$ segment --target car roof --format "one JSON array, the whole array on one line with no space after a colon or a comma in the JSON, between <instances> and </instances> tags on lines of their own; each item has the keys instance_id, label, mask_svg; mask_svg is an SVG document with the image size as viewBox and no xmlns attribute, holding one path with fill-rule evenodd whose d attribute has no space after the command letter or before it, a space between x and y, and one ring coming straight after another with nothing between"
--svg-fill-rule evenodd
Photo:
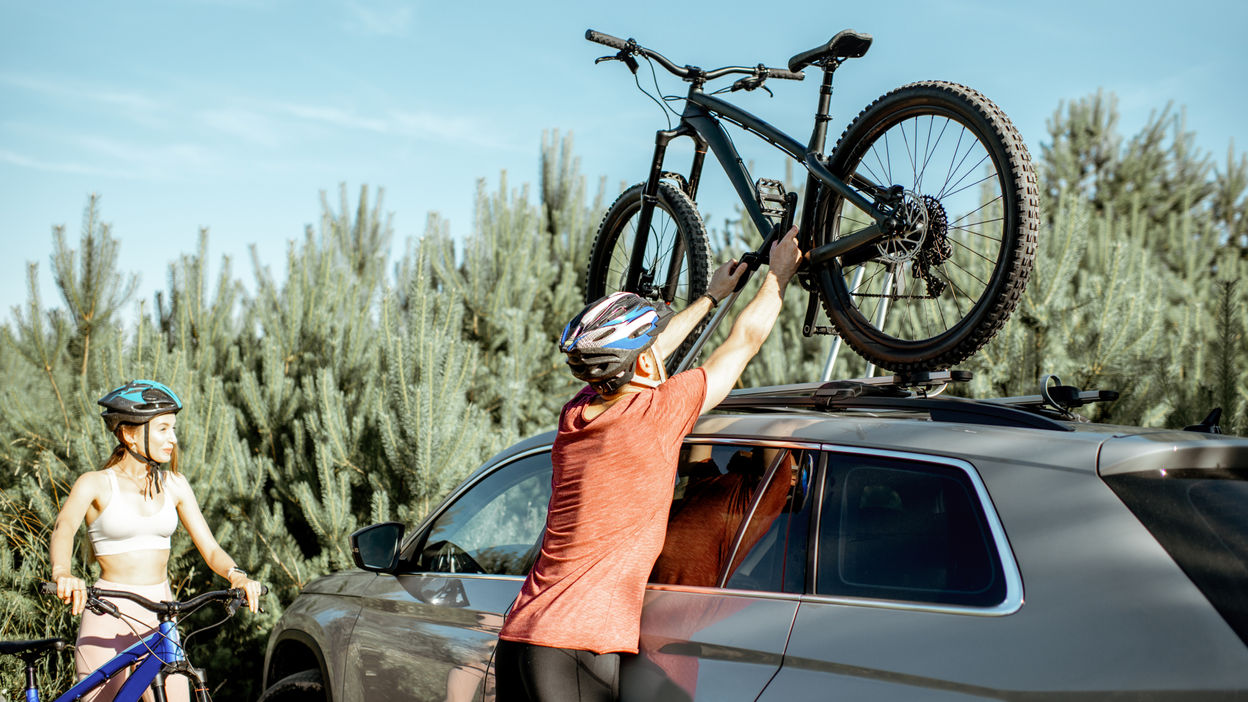
<instances>
[{"instance_id":1,"label":"car roof","mask_svg":"<svg viewBox=\"0 0 1248 702\"><path fill-rule=\"evenodd\" d=\"M1095 423L1046 404L1039 395L981 400L957 397L935 397L925 394L921 384L918 392L898 393L898 375L879 378L736 389L716 409L700 418L689 436L696 441L718 441L730 438L780 441L953 456L996 458L1020 457L1025 463L1062 465L1063 470L1128 472L1175 464L1174 455L1181 455L1189 467L1248 466L1248 439L1201 432ZM552 430L535 435L501 451L479 468L553 444L556 432ZM1116 398L1117 393L1078 392L1088 403ZM948 382L953 370L929 374L939 383Z\"/></svg>"}]
</instances>

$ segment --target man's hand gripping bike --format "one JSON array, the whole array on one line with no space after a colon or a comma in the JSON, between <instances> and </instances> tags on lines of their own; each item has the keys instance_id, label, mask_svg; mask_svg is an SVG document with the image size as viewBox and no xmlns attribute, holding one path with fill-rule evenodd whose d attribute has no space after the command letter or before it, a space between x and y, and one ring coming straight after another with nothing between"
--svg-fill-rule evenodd
<instances>
[{"instance_id":1,"label":"man's hand gripping bike","mask_svg":"<svg viewBox=\"0 0 1248 702\"><path fill-rule=\"evenodd\" d=\"M1012 123L994 103L970 88L947 82L917 82L891 91L870 104L847 126L829 157L824 155L834 72L844 61L865 55L872 36L845 30L827 43L790 58L787 68L731 66L709 70L677 64L638 43L589 30L585 38L619 51L598 61L621 60L636 74L639 56L690 83L678 127L659 131L647 180L625 191L606 212L594 243L586 283L587 302L621 289L680 307L704 293L709 278L710 256L704 224L694 205L707 148L724 168L749 219L763 236L762 246L741 258L753 270L766 261L771 242L786 231L798 211L798 197L777 181L752 178L720 120L729 121L794 159L807 173L799 221L800 244L807 257L798 278L810 294L803 333L835 333L872 364L899 372L944 369L971 356L998 332L1021 298L1034 260L1039 218L1036 178L1026 146ZM802 80L809 67L821 68L822 80L812 134L806 146L715 93L763 88L768 79ZM678 136L694 140L694 156L687 176L663 169L667 145ZM670 360L678 371L688 366L730 305L722 305L707 327ZM708 82L729 75L743 75L727 89L705 93ZM819 300L833 326L815 325Z\"/></svg>"}]
</instances>

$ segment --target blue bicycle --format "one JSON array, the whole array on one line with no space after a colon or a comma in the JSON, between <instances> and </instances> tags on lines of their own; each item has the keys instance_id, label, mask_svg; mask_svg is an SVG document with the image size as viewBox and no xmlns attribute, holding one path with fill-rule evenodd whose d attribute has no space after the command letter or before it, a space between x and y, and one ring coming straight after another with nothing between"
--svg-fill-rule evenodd
<instances>
[{"instance_id":1,"label":"blue bicycle","mask_svg":"<svg viewBox=\"0 0 1248 702\"><path fill-rule=\"evenodd\" d=\"M87 607L93 611L119 618L123 616L116 606L103 598L126 599L156 613L159 621L158 629L111 659L56 698L54 702L70 702L81 698L130 666L134 668L115 698L116 702L137 702L150 687L157 702L166 702L164 683L169 675L184 675L189 681L196 702L210 702L203 669L194 667L186 658L177 627L177 616L190 614L211 602L225 602L228 620L247 599L242 588L205 592L186 601L155 602L130 592L87 587ZM39 702L41 698L36 686L35 666L43 656L66 649L67 642L59 637L37 640L0 642L0 655L14 655L25 663L26 681L25 702ZM42 594L56 594L55 583L45 582L38 587Z\"/></svg>"}]
</instances>

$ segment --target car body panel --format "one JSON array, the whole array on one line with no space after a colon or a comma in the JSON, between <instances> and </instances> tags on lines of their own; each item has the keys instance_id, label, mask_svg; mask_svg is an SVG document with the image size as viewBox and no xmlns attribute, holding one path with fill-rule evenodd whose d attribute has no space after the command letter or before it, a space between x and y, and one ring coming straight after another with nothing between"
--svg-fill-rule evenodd
<instances>
[{"instance_id":1,"label":"car body panel","mask_svg":"<svg viewBox=\"0 0 1248 702\"><path fill-rule=\"evenodd\" d=\"M620 689L625 700L783 700L816 698L926 700L1003 699L1248 699L1248 647L1101 476L1169 468L1246 467L1248 440L1215 435L1069 422L1069 431L930 421L911 412L832 413L786 410L704 415L688 439L692 443L763 443L817 447L832 459L836 453L885 455L962 467L977 483L978 499L992 526L1001 563L1016 579L1017 597L998 607L951 606L813 595L814 566L805 595L652 584L646 590L639 655L623 657ZM524 580L517 576L422 573L403 575L352 572L313 581L287 611L270 640L270 655L278 641L301 635L322 647L333 700L494 700L491 655L502 618ZM555 434L547 431L501 452L482 465L402 541L408 556L441 513L498 467L549 449ZM811 525L811 564L817 556L816 525Z\"/></svg>"},{"instance_id":2,"label":"car body panel","mask_svg":"<svg viewBox=\"0 0 1248 702\"><path fill-rule=\"evenodd\" d=\"M505 612L519 591L522 579L514 577L493 577L473 575L427 574L398 575L380 574L368 590L348 647L347 673L341 698L345 702L385 699L394 701L444 699L456 702L480 698L483 680Z\"/></svg>"},{"instance_id":3,"label":"car body panel","mask_svg":"<svg viewBox=\"0 0 1248 702\"><path fill-rule=\"evenodd\" d=\"M620 681L621 699L627 702L675 702L691 700L754 700L779 669L797 604L797 597L772 597L753 592L719 590L711 588L673 588L665 586L651 586L647 592L642 615L639 655L626 656L621 666Z\"/></svg>"},{"instance_id":4,"label":"car body panel","mask_svg":"<svg viewBox=\"0 0 1248 702\"><path fill-rule=\"evenodd\" d=\"M286 670L287 674L299 671L286 669L281 659L285 646L296 646L309 651L322 665L321 673L323 682L332 699L340 699L341 683L346 673L347 656L342 655L344 644L349 641L363 601L360 596L378 575L361 571L347 571L322 577L310 582L301 593L285 610L270 635L264 668L263 686L267 687L277 681L271 672Z\"/></svg>"}]
</instances>

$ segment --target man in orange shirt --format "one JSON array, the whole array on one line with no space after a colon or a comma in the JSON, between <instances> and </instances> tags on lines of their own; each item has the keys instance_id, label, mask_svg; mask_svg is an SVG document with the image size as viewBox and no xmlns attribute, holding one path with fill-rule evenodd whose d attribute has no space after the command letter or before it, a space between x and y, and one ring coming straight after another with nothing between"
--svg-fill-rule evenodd
<instances>
[{"instance_id":1,"label":"man in orange shirt","mask_svg":"<svg viewBox=\"0 0 1248 702\"><path fill-rule=\"evenodd\" d=\"M704 366L667 378L663 363L714 306L734 289L745 269L730 262L716 270L706 294L677 315L656 309L632 293L615 293L591 304L569 323L559 344L574 375L590 384L562 409L553 453L552 495L540 554L501 628L495 662L497 691L499 701L617 700L620 654L636 654L646 580L662 548L681 442L701 414L721 403L769 334L782 307L783 292L801 261L794 228L772 246L768 271L757 294L737 318L727 339L709 356Z\"/></svg>"}]
</instances>

